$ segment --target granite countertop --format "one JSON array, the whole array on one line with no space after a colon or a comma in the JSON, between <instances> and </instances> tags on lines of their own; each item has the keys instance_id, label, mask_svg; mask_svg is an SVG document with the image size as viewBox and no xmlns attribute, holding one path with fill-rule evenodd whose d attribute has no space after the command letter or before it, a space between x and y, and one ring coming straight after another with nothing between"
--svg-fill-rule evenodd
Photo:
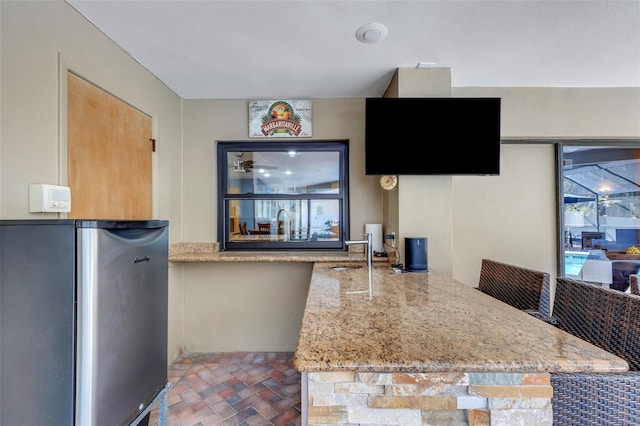
<instances>
[{"instance_id":1,"label":"granite countertop","mask_svg":"<svg viewBox=\"0 0 640 426\"><path fill-rule=\"evenodd\" d=\"M626 371L629 365L622 359L459 282L433 271L397 274L387 265L373 265L370 292L367 268L339 271L330 269L331 263L315 263L302 325L293 363L299 371L334 371L441 372L445 371L488 372L566 372L589 371L597 372Z\"/></svg>"},{"instance_id":2,"label":"granite countertop","mask_svg":"<svg viewBox=\"0 0 640 426\"><path fill-rule=\"evenodd\" d=\"M285 262L365 262L366 258L363 248L358 249L358 246L350 246L349 251L253 251L229 251L219 252L217 243L178 243L170 245L169 254L169 262ZM388 263L388 259L384 257L373 257L372 261Z\"/></svg>"}]
</instances>

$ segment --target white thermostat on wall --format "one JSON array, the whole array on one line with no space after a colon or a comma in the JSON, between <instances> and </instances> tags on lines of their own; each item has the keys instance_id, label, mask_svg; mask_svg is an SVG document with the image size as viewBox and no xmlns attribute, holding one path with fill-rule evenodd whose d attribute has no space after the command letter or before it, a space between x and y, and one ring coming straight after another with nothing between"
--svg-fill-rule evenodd
<instances>
[{"instance_id":1,"label":"white thermostat on wall","mask_svg":"<svg viewBox=\"0 0 640 426\"><path fill-rule=\"evenodd\" d=\"M54 212L59 213L70 212L71 208L71 196L70 187L45 184L29 184L30 212Z\"/></svg>"}]
</instances>

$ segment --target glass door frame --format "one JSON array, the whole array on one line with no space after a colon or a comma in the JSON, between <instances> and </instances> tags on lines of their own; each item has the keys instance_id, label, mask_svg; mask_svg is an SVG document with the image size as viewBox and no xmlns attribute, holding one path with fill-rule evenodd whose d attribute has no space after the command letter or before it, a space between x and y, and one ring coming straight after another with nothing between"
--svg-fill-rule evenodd
<instances>
[{"instance_id":1,"label":"glass door frame","mask_svg":"<svg viewBox=\"0 0 640 426\"><path fill-rule=\"evenodd\" d=\"M564 174L565 157L564 152L564 147L589 147L594 148L598 147L617 148L635 148L640 149L640 139L569 139L554 141L556 161L556 183L557 217L557 228L556 232L557 240L557 275L563 277L567 276L566 271L566 237L565 232L566 228L565 213ZM596 211L595 215L597 228L600 229L599 198L599 194L594 192L594 197L596 204Z\"/></svg>"}]
</instances>

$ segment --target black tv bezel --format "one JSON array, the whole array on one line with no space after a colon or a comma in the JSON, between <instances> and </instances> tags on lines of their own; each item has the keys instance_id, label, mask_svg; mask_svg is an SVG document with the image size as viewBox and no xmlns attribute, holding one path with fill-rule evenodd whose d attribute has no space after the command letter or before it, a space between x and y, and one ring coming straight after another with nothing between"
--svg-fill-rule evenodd
<instances>
[{"instance_id":1,"label":"black tv bezel","mask_svg":"<svg viewBox=\"0 0 640 426\"><path fill-rule=\"evenodd\" d=\"M365 175L374 175L473 176L498 176L500 172L500 149L501 97L429 97L415 98L365 98ZM416 158L425 157L424 150L415 144L416 134L410 134L412 128L406 127L405 133L395 134L393 138L377 133L383 120L380 120L382 105L389 111L395 111L395 118L389 125L397 132L399 120L410 105L421 104L428 106L424 113L433 112L436 107L457 108L467 113L468 117L461 117L461 121L474 122L485 117L491 119L491 125L482 126L481 144L464 163L443 163L452 167L445 167L441 164L434 168L427 163L417 163ZM457 146L454 150L451 145L427 146L440 158L459 154L459 135L444 136L444 130L438 129L433 137L444 139ZM414 141L410 151L399 149L395 140L403 140ZM372 119L371 103L377 103L376 120ZM471 116L471 111L481 115L477 117ZM480 154L484 160L475 162ZM393 160L401 157L403 161Z\"/></svg>"}]
</instances>

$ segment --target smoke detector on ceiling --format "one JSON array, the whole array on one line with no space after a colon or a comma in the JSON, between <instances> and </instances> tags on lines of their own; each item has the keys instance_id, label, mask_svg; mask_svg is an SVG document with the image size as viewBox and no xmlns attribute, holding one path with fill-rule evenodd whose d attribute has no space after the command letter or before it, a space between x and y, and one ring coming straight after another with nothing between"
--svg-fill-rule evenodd
<instances>
[{"instance_id":1,"label":"smoke detector on ceiling","mask_svg":"<svg viewBox=\"0 0 640 426\"><path fill-rule=\"evenodd\" d=\"M360 42L365 43L375 43L385 39L388 33L388 30L386 26L380 23L370 23L360 27L356 32L356 37Z\"/></svg>"}]
</instances>

